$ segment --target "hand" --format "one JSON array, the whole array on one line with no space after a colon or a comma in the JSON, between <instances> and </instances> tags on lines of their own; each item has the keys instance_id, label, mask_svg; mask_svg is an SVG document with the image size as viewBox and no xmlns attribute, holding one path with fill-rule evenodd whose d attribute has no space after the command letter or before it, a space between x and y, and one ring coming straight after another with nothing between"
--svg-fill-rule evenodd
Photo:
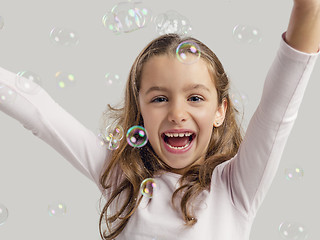
<instances>
[{"instance_id":1,"label":"hand","mask_svg":"<svg viewBox=\"0 0 320 240\"><path fill-rule=\"evenodd\" d=\"M292 11L288 28L286 35L286 41L289 45L297 50L308 53L316 53L319 51L320 41L320 0L294 0L294 5Z\"/></svg>"},{"instance_id":2,"label":"hand","mask_svg":"<svg viewBox=\"0 0 320 240\"><path fill-rule=\"evenodd\" d=\"M320 0L294 0L294 6L297 7L307 9L317 10L320 9Z\"/></svg>"}]
</instances>

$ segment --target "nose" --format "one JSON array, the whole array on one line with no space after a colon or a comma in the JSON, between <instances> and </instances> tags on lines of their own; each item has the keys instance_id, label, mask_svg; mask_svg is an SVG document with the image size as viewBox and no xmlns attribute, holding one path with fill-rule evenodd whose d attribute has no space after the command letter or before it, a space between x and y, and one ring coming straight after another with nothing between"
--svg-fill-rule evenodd
<instances>
[{"instance_id":1,"label":"nose","mask_svg":"<svg viewBox=\"0 0 320 240\"><path fill-rule=\"evenodd\" d=\"M187 121L188 117L188 113L183 103L179 102L175 102L173 103L172 103L169 109L168 114L168 118L169 122L176 124L180 124Z\"/></svg>"}]
</instances>

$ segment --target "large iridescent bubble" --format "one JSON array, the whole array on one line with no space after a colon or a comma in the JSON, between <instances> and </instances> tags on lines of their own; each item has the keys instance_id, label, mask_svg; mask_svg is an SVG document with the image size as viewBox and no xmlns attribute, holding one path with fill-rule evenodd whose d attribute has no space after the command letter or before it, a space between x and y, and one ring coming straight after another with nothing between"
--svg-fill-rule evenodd
<instances>
[{"instance_id":1,"label":"large iridescent bubble","mask_svg":"<svg viewBox=\"0 0 320 240\"><path fill-rule=\"evenodd\" d=\"M126 136L128 144L133 147L138 148L142 147L147 144L148 140L147 134L145 129L143 127L139 126L132 126L127 132Z\"/></svg>"},{"instance_id":2,"label":"large iridescent bubble","mask_svg":"<svg viewBox=\"0 0 320 240\"><path fill-rule=\"evenodd\" d=\"M185 41L179 44L176 50L176 55L178 60L183 63L186 64L192 64L196 62L200 59L201 53L200 47L195 42L191 41L187 40L189 41Z\"/></svg>"}]
</instances>

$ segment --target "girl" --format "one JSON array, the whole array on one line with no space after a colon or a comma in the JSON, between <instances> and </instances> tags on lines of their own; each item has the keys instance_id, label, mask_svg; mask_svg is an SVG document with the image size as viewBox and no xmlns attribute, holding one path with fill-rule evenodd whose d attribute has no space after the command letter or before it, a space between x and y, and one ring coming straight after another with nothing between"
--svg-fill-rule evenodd
<instances>
[{"instance_id":1,"label":"girl","mask_svg":"<svg viewBox=\"0 0 320 240\"><path fill-rule=\"evenodd\" d=\"M249 239L250 230L254 219L276 173L285 144L292 128L308 81L319 53L318 48L320 41L320 0L295 0L288 30L282 34L279 50L266 78L262 98L249 124L244 139L235 118L236 111L228 95L229 81L220 62L213 52L202 43L194 38L181 39L173 34L162 36L152 41L139 55L132 66L126 87L124 108L119 109L111 108L104 118L112 117L126 131L133 125L144 126L149 138L148 144L141 148L132 148L123 140L117 150L110 151L97 145L98 138L54 102L43 89L36 85L31 87L38 88L37 94L28 94L16 87L14 74L0 67L0 90L13 89L17 96L12 104L0 103L1 110L20 121L24 126L53 147L80 171L97 184L107 202L102 210L99 224L101 237L108 239L171 239L196 239L239 240ZM175 57L175 49L183 40L191 40L200 45L202 54L200 60L191 65L182 64ZM157 184L152 200L140 194L140 183L147 178L153 178ZM190 51L187 57L196 57ZM101 227L107 226L107 231L102 231Z\"/></svg>"}]
</instances>

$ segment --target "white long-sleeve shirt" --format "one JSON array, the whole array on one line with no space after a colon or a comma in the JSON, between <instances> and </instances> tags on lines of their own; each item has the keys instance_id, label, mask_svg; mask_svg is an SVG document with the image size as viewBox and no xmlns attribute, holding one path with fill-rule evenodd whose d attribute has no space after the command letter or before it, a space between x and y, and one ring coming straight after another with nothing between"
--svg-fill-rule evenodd
<instances>
[{"instance_id":1,"label":"white long-sleeve shirt","mask_svg":"<svg viewBox=\"0 0 320 240\"><path fill-rule=\"evenodd\" d=\"M164 172L154 177L157 183L152 201L147 205L148 199L144 197L137 210L117 239L144 240L197 240L248 240L253 221L261 204L267 193L277 171L283 150L296 118L306 87L319 53L303 53L292 48L284 40L286 35L283 32L277 54L266 77L261 100L249 124L243 141L235 157L217 166L213 172L210 191L204 191L198 198L196 215L198 222L190 228L184 227L184 223L179 212L174 211L171 205L172 194L177 187L180 175L169 172ZM0 110L20 121L23 126L28 129L55 149L77 169L97 184L100 190L104 191L99 184L99 177L105 163L107 163L111 152L100 145L98 137L80 123L57 104L41 87L37 94L28 94L16 87L16 74L6 70L0 67L0 93L4 87L13 89L16 93L16 98L12 103L0 102Z\"/></svg>"}]
</instances>

